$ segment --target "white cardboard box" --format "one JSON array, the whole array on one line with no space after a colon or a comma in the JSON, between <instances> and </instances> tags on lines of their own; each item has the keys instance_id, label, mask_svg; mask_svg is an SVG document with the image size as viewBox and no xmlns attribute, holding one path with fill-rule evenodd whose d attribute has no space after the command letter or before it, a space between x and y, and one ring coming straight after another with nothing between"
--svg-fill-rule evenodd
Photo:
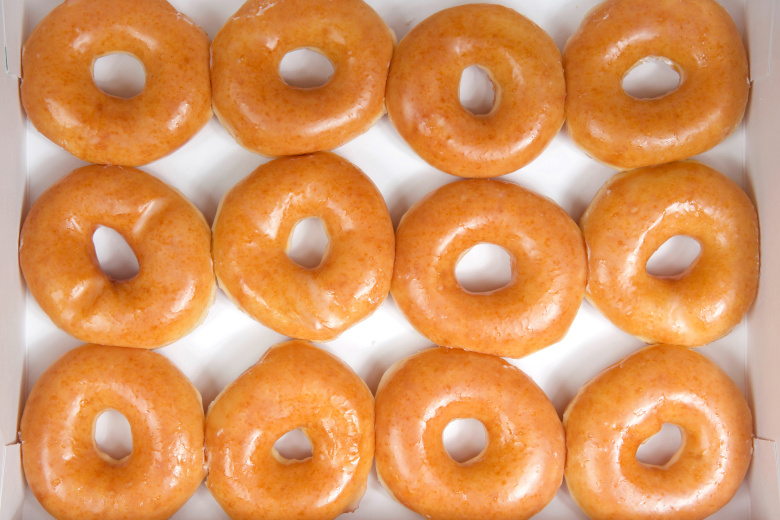
<instances>
[{"instance_id":1,"label":"white cardboard box","mask_svg":"<svg viewBox=\"0 0 780 520\"><path fill-rule=\"evenodd\" d=\"M698 158L741 183L759 208L762 236L762 270L759 296L746 321L727 337L699 350L723 367L747 395L755 416L755 455L749 476L736 498L713 518L765 520L780 518L780 474L776 442L780 434L780 413L775 396L780 393L780 353L774 342L780 335L780 321L774 315L780 292L780 206L775 200L780 194L780 180L776 172L780 158L780 42L773 38L780 29L780 11L775 0L722 0L745 36L751 60L752 94L744 125L725 142ZM0 481L0 520L49 518L24 486L17 432L22 403L33 381L58 355L80 343L55 328L27 294L17 264L18 231L29 204L56 179L83 164L42 137L27 123L19 103L20 48L32 28L60 0L0 0L6 71L0 74L0 213L0 244L0 328L4 340L0 346L0 434L3 448ZM269 346L285 339L238 312L221 292L202 327L180 341L158 351L172 359L200 389L206 405L231 381L255 362ZM585 302L569 333L562 342L515 362L543 388L561 413L579 387L608 365L636 349L641 343L614 328ZM238 147L214 118L189 144L168 157L142 168L180 189L212 222L219 199L234 184L266 160ZM368 173L383 193L395 224L409 206L430 190L457 179L430 168L406 146L385 117L367 133L335 151ZM373 390L387 366L431 343L411 329L389 298L375 314L323 347L348 362ZM529 166L504 177L553 198L577 220L596 191L613 172L591 160L573 146L563 129L548 149ZM504 0L500 3L514 8L536 22L552 36L560 49L596 0L551 0L544 2ZM467 2L460 0L368 0L401 39L413 26L437 10ZM242 0L172 0L173 5L199 23L212 38ZM367 493L357 513L343 516L350 519L418 518L388 497L372 472ZM226 517L203 486L175 517L185 519ZM584 518L562 487L556 498L537 518ZM487 269L494 269L496 260L490 256Z\"/></svg>"}]
</instances>

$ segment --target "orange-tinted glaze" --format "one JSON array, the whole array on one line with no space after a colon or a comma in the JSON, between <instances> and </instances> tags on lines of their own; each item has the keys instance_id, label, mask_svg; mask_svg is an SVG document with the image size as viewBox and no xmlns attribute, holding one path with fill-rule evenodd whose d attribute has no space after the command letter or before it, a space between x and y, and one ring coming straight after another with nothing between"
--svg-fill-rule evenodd
<instances>
[{"instance_id":1,"label":"orange-tinted glaze","mask_svg":"<svg viewBox=\"0 0 780 520\"><path fill-rule=\"evenodd\" d=\"M581 225L588 249L589 278L585 297L615 325L649 343L661 342L690 346L704 345L723 336L741 321L756 295L759 271L759 231L756 211L746 194L726 176L698 162L686 161L620 173L611 178L599 191L582 217ZM678 275L667 277L650 275L646 268L648 260L664 242L676 235L690 236L700 244L701 252L691 265Z\"/></svg>"},{"instance_id":2,"label":"orange-tinted glaze","mask_svg":"<svg viewBox=\"0 0 780 520\"><path fill-rule=\"evenodd\" d=\"M629 520L655 519L698 520L709 516L722 507L734 496L747 471L752 456L752 425L751 412L741 392L722 370L707 358L685 347L657 345L645 348L609 368L585 385L570 404L564 415L567 449L565 476L570 495L592 519ZM635 455L640 445L660 430L664 423L677 425L682 431L682 445L666 466L657 466L639 462Z\"/></svg>"},{"instance_id":3,"label":"orange-tinted glaze","mask_svg":"<svg viewBox=\"0 0 780 520\"><path fill-rule=\"evenodd\" d=\"M374 401L370 391L362 380L344 363L328 353L302 341L291 341L270 348L260 361L227 387L210 406L206 423L206 446L209 468L207 487L230 517L236 519L332 519L343 512L355 510L365 491L374 453ZM296 429L303 431L311 445L312 456L302 461L286 459L280 456L273 445L283 434Z\"/></svg>"},{"instance_id":4,"label":"orange-tinted glaze","mask_svg":"<svg viewBox=\"0 0 780 520\"><path fill-rule=\"evenodd\" d=\"M371 313L386 299L392 274L394 253L394 233L388 210L380 193L368 177L347 161L331 153L322 152L311 155L277 159L261 166L231 189L222 200L213 226L215 269L220 286L239 307L258 321L287 336L315 341L328 341ZM287 256L291 235L298 222L309 217L318 217L322 222L330 241L322 261L316 268L304 268Z\"/></svg>"},{"instance_id":5,"label":"orange-tinted glaze","mask_svg":"<svg viewBox=\"0 0 780 520\"><path fill-rule=\"evenodd\" d=\"M75 170L50 187L33 205L23 225L20 242L20 264L27 284L36 301L56 325L75 337L86 342L133 347L156 348L177 340L192 330L204 319L217 291L211 258L211 234L207 223L199 211L177 191L147 173L128 167L91 165ZM127 280L114 280L104 273L97 259L92 237L99 226L106 226L118 232L134 252L139 264L139 274Z\"/></svg>"},{"instance_id":6,"label":"orange-tinted glaze","mask_svg":"<svg viewBox=\"0 0 780 520\"><path fill-rule=\"evenodd\" d=\"M61 4L39 23L25 44L22 58L23 78L21 84L21 97L28 117L40 132L78 158L94 163L136 166L148 163L166 155L184 144L207 123L212 114L209 69L209 40L205 32L163 0L69 0ZM144 64L146 80L143 90L129 100L105 94L96 86L92 75L94 61L103 55L128 52Z\"/></svg>"},{"instance_id":7,"label":"orange-tinted glaze","mask_svg":"<svg viewBox=\"0 0 780 520\"><path fill-rule=\"evenodd\" d=\"M586 283L586 263L584 243L579 229L564 210L551 201L524 188L504 181L473 179L448 184L422 198L404 215L397 229L396 259L391 289L394 301L413 326L435 344L514 358L522 357L560 340L566 333L580 307ZM455 268L462 255L480 242L502 246L511 256L512 274L509 286L486 293L472 293L465 290L456 279Z\"/></svg>"},{"instance_id":8,"label":"orange-tinted glaze","mask_svg":"<svg viewBox=\"0 0 780 520\"><path fill-rule=\"evenodd\" d=\"M204 463L204 417L200 394L190 382L169 360L153 352L129 348L86 345L70 351L50 366L36 382L27 400L20 426L23 464L26 480L35 497L48 512L59 520L109 519L142 520L170 518L196 490L205 476ZM132 453L121 460L115 460L98 449L94 439L95 424L99 415L106 410L117 410L128 420L132 436Z\"/></svg>"},{"instance_id":9,"label":"orange-tinted glaze","mask_svg":"<svg viewBox=\"0 0 780 520\"><path fill-rule=\"evenodd\" d=\"M387 87L387 107L390 120L407 143L428 163L448 173L464 177L493 177L517 170L538 156L557 133L563 123L565 90L560 53L552 39L533 22L511 9L497 5L475 4L455 7L438 12L416 26L402 39L393 57ZM475 115L461 105L459 94L462 71L473 64L486 71L494 86L494 107L487 115Z\"/></svg>"},{"instance_id":10,"label":"orange-tinted glaze","mask_svg":"<svg viewBox=\"0 0 780 520\"><path fill-rule=\"evenodd\" d=\"M498 357L452 349L434 348L406 358L389 369L382 379L376 397L376 460L378 477L393 497L409 508L431 519L527 519L541 510L555 495L562 481L565 453L563 428L556 412L548 398L536 384L520 370ZM442 441L443 430L453 419L477 419L485 426L487 440L486 447L482 453L470 461L458 463L449 456Z\"/></svg>"},{"instance_id":11,"label":"orange-tinted glaze","mask_svg":"<svg viewBox=\"0 0 780 520\"><path fill-rule=\"evenodd\" d=\"M294 155L332 149L367 131L383 115L386 77L394 45L394 35L375 11L361 0L249 0L229 19L216 36L212 46L212 78L214 93L214 109L223 125L239 144L252 151L268 156ZM335 71L325 85L315 88L298 88L286 84L279 72L279 66L285 54L301 48L314 49L329 59Z\"/></svg>"},{"instance_id":12,"label":"orange-tinted glaze","mask_svg":"<svg viewBox=\"0 0 780 520\"><path fill-rule=\"evenodd\" d=\"M564 48L563 57L567 90L566 105L567 127L572 140L593 158L614 168L622 170L686 159L711 148L731 134L740 123L747 103L749 89L747 56L738 30L726 10L712 0L607 0L592 10ZM626 93L622 86L623 77L644 58L659 57L670 60L680 76L680 85L668 95L651 99L638 99Z\"/></svg>"}]
</instances>

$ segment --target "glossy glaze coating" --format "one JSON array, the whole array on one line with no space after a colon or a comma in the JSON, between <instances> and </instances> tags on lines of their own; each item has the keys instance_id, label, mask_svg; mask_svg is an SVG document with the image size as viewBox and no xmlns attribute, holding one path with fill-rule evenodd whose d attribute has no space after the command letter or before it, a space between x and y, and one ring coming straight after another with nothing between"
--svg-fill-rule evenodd
<instances>
[{"instance_id":1,"label":"glossy glaze coating","mask_svg":"<svg viewBox=\"0 0 780 520\"><path fill-rule=\"evenodd\" d=\"M314 341L328 341L373 312L387 297L393 269L394 249L394 233L388 210L380 193L368 177L347 161L331 153L323 152L305 156L276 159L261 166L231 189L222 200L213 226L215 269L220 286L238 307L263 324L287 336ZM292 233L299 221L311 217L320 218L329 240L322 262L315 268L301 267L287 255Z\"/></svg>"},{"instance_id":2,"label":"glossy glaze coating","mask_svg":"<svg viewBox=\"0 0 780 520\"><path fill-rule=\"evenodd\" d=\"M749 92L747 55L737 28L725 9L712 0L606 0L590 12L564 48L563 55L567 92L566 105L567 127L572 140L593 158L614 168L624 170L690 158L715 146L735 130L743 117ZM644 59L655 57L669 59L680 77L680 85L669 94L654 99L637 99L626 93L621 86L624 76Z\"/></svg>"},{"instance_id":3,"label":"glossy glaze coating","mask_svg":"<svg viewBox=\"0 0 780 520\"><path fill-rule=\"evenodd\" d=\"M295 155L333 149L365 132L383 115L386 77L394 45L394 35L375 11L361 0L249 0L225 24L213 41L211 70L214 93L213 101L214 109L223 125L239 144L252 151L268 156ZM334 72L326 84L315 88L299 88L288 85L279 74L280 61L287 53L302 48L315 50L330 59Z\"/></svg>"},{"instance_id":4,"label":"glossy glaze coating","mask_svg":"<svg viewBox=\"0 0 780 520\"><path fill-rule=\"evenodd\" d=\"M399 133L420 157L432 165L448 173L464 177L494 177L517 170L537 157L558 132L564 120L565 87L560 53L552 39L534 23L514 10L497 5L473 4L442 10L415 26L400 42L393 57L387 87L387 106L389 118ZM494 106L487 115L474 115L460 103L459 88L463 69L475 64L486 71L494 86Z\"/></svg>"},{"instance_id":5,"label":"glossy glaze coating","mask_svg":"<svg viewBox=\"0 0 780 520\"><path fill-rule=\"evenodd\" d=\"M599 191L582 217L581 225L588 249L589 278L585 297L615 325L649 343L661 342L690 346L704 345L725 335L741 321L756 296L759 271L759 234L756 210L741 188L724 175L698 162L688 161L635 170L615 175ZM653 276L647 272L647 261L664 242L679 234L695 239L701 245L701 252L689 267L677 276Z\"/></svg>"},{"instance_id":6,"label":"glossy glaze coating","mask_svg":"<svg viewBox=\"0 0 780 520\"><path fill-rule=\"evenodd\" d=\"M177 191L147 173L129 167L89 165L75 170L51 186L33 205L23 225L20 242L20 265L26 282L35 300L56 325L83 342L146 348L157 348L179 339L195 328L205 317L217 291L211 258L211 236L207 223L199 211ZM96 255L92 236L99 226L106 226L118 232L134 252L139 265L139 274L127 280L114 280L102 271Z\"/></svg>"},{"instance_id":7,"label":"glossy glaze coating","mask_svg":"<svg viewBox=\"0 0 780 520\"><path fill-rule=\"evenodd\" d=\"M740 390L717 365L702 355L685 347L657 345L645 348L610 367L585 385L569 405L564 415L567 449L565 476L571 496L592 519L629 520L655 519L694 520L706 518L729 502L737 491L747 471L752 455L752 422L750 410ZM636 452L640 445L659 431L665 423L677 425L682 433L682 443L676 454L662 467L637 461Z\"/></svg>"},{"instance_id":8,"label":"glossy glaze coating","mask_svg":"<svg viewBox=\"0 0 780 520\"><path fill-rule=\"evenodd\" d=\"M207 486L216 500L232 519L333 519L343 512L355 510L365 491L374 453L374 399L366 384L344 363L330 354L302 341L291 341L270 348L260 361L227 387L210 406L206 423L206 448L210 468ZM312 456L301 461L282 458L273 445L283 434L296 429L303 431L311 445Z\"/></svg>"},{"instance_id":9,"label":"glossy glaze coating","mask_svg":"<svg viewBox=\"0 0 780 520\"><path fill-rule=\"evenodd\" d=\"M556 412L548 398L536 384L520 370L498 357L452 349L432 348L400 361L383 376L376 397L376 460L378 476L391 495L407 507L430 519L505 519L520 520L530 518L552 500L562 482L565 453L563 428ZM476 418L485 426L487 442L484 451L472 460L459 464L448 455L442 440L443 430L454 419Z\"/></svg>"},{"instance_id":10,"label":"glossy glaze coating","mask_svg":"<svg viewBox=\"0 0 780 520\"><path fill-rule=\"evenodd\" d=\"M396 258L391 290L395 303L413 326L433 342L439 345L516 358L532 353L561 339L567 331L580 307L586 284L586 263L584 243L579 229L563 209L550 200L517 185L498 180L472 179L448 184L424 197L409 209L400 222L397 231ZM506 287L484 293L471 293L460 286L455 273L456 264L469 249L482 242L502 246L510 254L512 270L511 280Z\"/></svg>"},{"instance_id":11,"label":"glossy glaze coating","mask_svg":"<svg viewBox=\"0 0 780 520\"><path fill-rule=\"evenodd\" d=\"M206 33L164 0L69 0L62 3L40 22L25 43L22 58L23 78L21 84L22 101L29 119L40 132L78 158L92 163L137 166L161 158L184 144L207 123L212 114L209 69L209 40ZM93 64L99 57L116 53L131 54L143 63L146 79L144 89L130 100L108 95L99 89L93 79Z\"/></svg>"},{"instance_id":12,"label":"glossy glaze coating","mask_svg":"<svg viewBox=\"0 0 780 520\"><path fill-rule=\"evenodd\" d=\"M50 514L59 520L108 519L137 520L164 519L174 514L196 490L205 476L204 463L204 415L200 395L187 378L166 358L153 352L129 348L86 345L68 352L49 367L36 382L27 400L20 425L23 464L26 480L35 497ZM132 453L117 461L98 449L94 439L94 429L99 414L114 409L128 420L132 437Z\"/></svg>"}]
</instances>

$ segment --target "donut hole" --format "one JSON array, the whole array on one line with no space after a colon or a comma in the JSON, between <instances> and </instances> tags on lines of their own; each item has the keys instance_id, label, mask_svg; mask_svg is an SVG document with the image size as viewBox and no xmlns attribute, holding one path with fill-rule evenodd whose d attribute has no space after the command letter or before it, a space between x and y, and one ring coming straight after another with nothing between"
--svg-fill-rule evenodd
<instances>
[{"instance_id":1,"label":"donut hole","mask_svg":"<svg viewBox=\"0 0 780 520\"><path fill-rule=\"evenodd\" d=\"M513 276L512 258L508 251L498 245L487 243L476 244L462 255L455 268L455 275L458 282L465 291L476 294L488 294L505 287L511 283Z\"/></svg>"},{"instance_id":2,"label":"donut hole","mask_svg":"<svg viewBox=\"0 0 780 520\"><path fill-rule=\"evenodd\" d=\"M126 417L116 410L106 410L96 417L94 428L94 444L101 457L109 462L118 463L124 461L132 452L132 433L130 425Z\"/></svg>"},{"instance_id":3,"label":"donut hole","mask_svg":"<svg viewBox=\"0 0 780 520\"><path fill-rule=\"evenodd\" d=\"M682 445L683 435L681 429L677 426L673 424L665 423L658 432L644 441L638 448L636 453L636 457L638 461L646 465L657 467L663 467L672 462Z\"/></svg>"},{"instance_id":4,"label":"donut hole","mask_svg":"<svg viewBox=\"0 0 780 520\"><path fill-rule=\"evenodd\" d=\"M665 242L651 255L646 264L646 271L652 276L663 278L678 278L682 276L696 260L699 256L701 252L701 246L699 242L690 237L682 235L677 235L670 238Z\"/></svg>"},{"instance_id":5,"label":"donut hole","mask_svg":"<svg viewBox=\"0 0 780 520\"><path fill-rule=\"evenodd\" d=\"M487 446L487 434L483 423L476 419L470 418L464 418L451 421L444 429L442 435L442 440L446 451L451 458L456 462L460 464L466 464L477 461L483 454Z\"/></svg>"},{"instance_id":6,"label":"donut hole","mask_svg":"<svg viewBox=\"0 0 780 520\"><path fill-rule=\"evenodd\" d=\"M323 86L329 81L333 74L335 69L331 61L325 56L315 49L307 48L300 48L287 53L280 62L279 67L279 73L285 83L290 86L300 88L315 88Z\"/></svg>"},{"instance_id":7,"label":"donut hole","mask_svg":"<svg viewBox=\"0 0 780 520\"><path fill-rule=\"evenodd\" d=\"M459 97L461 105L469 112L474 115L487 115L492 111L495 105L495 86L491 79L487 70L478 65L473 65L464 69L461 75L459 87Z\"/></svg>"},{"instance_id":8,"label":"donut hole","mask_svg":"<svg viewBox=\"0 0 780 520\"><path fill-rule=\"evenodd\" d=\"M298 222L295 226L291 234L287 251L288 257L300 266L309 269L317 268L324 260L329 248L329 239L322 220L316 217L309 217Z\"/></svg>"},{"instance_id":9,"label":"donut hole","mask_svg":"<svg viewBox=\"0 0 780 520\"><path fill-rule=\"evenodd\" d=\"M98 262L104 273L111 278L118 281L128 280L136 276L139 271L139 263L132 249L119 232L111 228L103 226L99 226L93 235L93 243Z\"/></svg>"},{"instance_id":10,"label":"donut hole","mask_svg":"<svg viewBox=\"0 0 780 520\"><path fill-rule=\"evenodd\" d=\"M129 99L141 93L144 88L146 79L144 64L134 56L126 53L113 53L97 58L93 64L92 77L97 87L104 93L108 95L125 99Z\"/></svg>"},{"instance_id":11,"label":"donut hole","mask_svg":"<svg viewBox=\"0 0 780 520\"><path fill-rule=\"evenodd\" d=\"M623 77L622 86L626 94L637 99L644 100L659 98L671 93L679 87L680 81L680 75L677 67L673 61L663 57L652 56L643 59L634 64Z\"/></svg>"},{"instance_id":12,"label":"donut hole","mask_svg":"<svg viewBox=\"0 0 780 520\"><path fill-rule=\"evenodd\" d=\"M312 447L308 437L302 429L298 428L285 433L273 444L273 454L276 459L283 463L304 461L312 457Z\"/></svg>"}]
</instances>

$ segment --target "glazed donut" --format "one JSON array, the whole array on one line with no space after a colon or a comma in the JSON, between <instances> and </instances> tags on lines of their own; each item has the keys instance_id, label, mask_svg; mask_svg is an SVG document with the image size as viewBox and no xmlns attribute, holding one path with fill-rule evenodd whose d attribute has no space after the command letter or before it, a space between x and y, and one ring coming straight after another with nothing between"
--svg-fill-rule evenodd
<instances>
[{"instance_id":1,"label":"glazed donut","mask_svg":"<svg viewBox=\"0 0 780 520\"><path fill-rule=\"evenodd\" d=\"M213 108L225 128L239 144L251 151L268 156L297 155L336 148L368 130L383 115L386 77L394 46L394 35L377 13L361 0L340 0L336 2L323 2L319 0L248 0L219 31L212 45ZM299 88L288 85L278 72L281 60L288 52L307 47L322 54L333 64L334 73L324 86L314 88Z\"/></svg>"},{"instance_id":2,"label":"glazed donut","mask_svg":"<svg viewBox=\"0 0 780 520\"><path fill-rule=\"evenodd\" d=\"M305 156L280 158L261 166L231 189L223 198L213 224L215 270L220 286L239 308L261 323L286 336L314 341L328 341L373 312L385 299L389 290L394 258L394 232L384 199L369 178L347 161L333 154L322 152ZM330 240L321 264L311 269L297 265L287 254L291 235L297 223L309 216L321 219Z\"/></svg>"},{"instance_id":3,"label":"glazed donut","mask_svg":"<svg viewBox=\"0 0 780 520\"><path fill-rule=\"evenodd\" d=\"M584 243L579 228L564 211L552 201L514 184L489 179L471 179L448 184L429 194L411 207L398 225L396 255L391 291L395 303L414 328L436 344L513 358L522 357L556 342L564 336L579 310L586 284L586 259ZM455 268L462 255L479 243L491 243L505 248L511 258L512 272L510 285L488 293L473 293L464 289L456 279Z\"/></svg>"},{"instance_id":4,"label":"glazed donut","mask_svg":"<svg viewBox=\"0 0 780 520\"><path fill-rule=\"evenodd\" d=\"M376 466L379 479L393 497L407 507L429 519L528 519L552 500L562 482L565 451L563 428L554 407L542 390L525 374L499 357L445 348L432 348L395 363L383 376L376 394ZM486 447L477 457L459 464L447 454L442 438L443 430L452 420L466 418L478 419L486 429Z\"/></svg>"},{"instance_id":5,"label":"glazed donut","mask_svg":"<svg viewBox=\"0 0 780 520\"><path fill-rule=\"evenodd\" d=\"M199 211L177 191L147 173L129 167L89 165L75 170L51 186L32 206L21 231L19 261L26 282L35 300L56 325L78 339L92 343L145 348L157 348L179 339L195 328L205 317L217 291L211 259L211 237L208 225ZM139 263L139 272L135 277L125 280L114 280L103 272L97 259L92 238L99 226L106 226L118 232L132 249Z\"/></svg>"},{"instance_id":6,"label":"glazed donut","mask_svg":"<svg viewBox=\"0 0 780 520\"><path fill-rule=\"evenodd\" d=\"M78 158L93 163L138 166L163 157L184 144L208 122L212 115L209 70L209 40L206 33L164 0L77 0L62 3L40 22L23 47L21 97L28 118L42 134ZM128 53L143 63L146 75L144 89L131 99L125 99L106 94L93 81L93 66L96 59L112 53Z\"/></svg>"},{"instance_id":7,"label":"glazed donut","mask_svg":"<svg viewBox=\"0 0 780 520\"><path fill-rule=\"evenodd\" d=\"M387 108L389 118L401 136L421 158L442 171L462 177L493 177L509 173L523 167L540 154L558 132L564 120L565 87L560 53L553 40L537 25L512 9L496 5L474 4L455 7L438 12L417 25L402 39L393 56L387 84ZM475 115L462 106L459 96L460 79L465 68L476 64L487 73L494 86L494 104L489 114Z\"/></svg>"},{"instance_id":8,"label":"glazed donut","mask_svg":"<svg viewBox=\"0 0 780 520\"><path fill-rule=\"evenodd\" d=\"M747 471L752 455L752 423L751 412L741 392L722 370L707 358L688 348L665 345L655 345L641 350L607 369L584 386L569 405L563 417L566 434L567 456L565 478L572 497L592 519L704 519L728 503L737 491ZM682 430L682 444L674 456L663 466L642 463L635 458L638 447L661 429L664 423L677 425Z\"/></svg>"},{"instance_id":9,"label":"glazed donut","mask_svg":"<svg viewBox=\"0 0 780 520\"><path fill-rule=\"evenodd\" d=\"M598 192L582 217L581 226L587 244L589 275L585 298L618 327L648 343L660 342L688 346L701 346L722 337L741 321L756 295L759 275L759 233L756 211L746 194L726 176L698 162L687 161L624 172L613 176ZM702 246L699 256L685 271L675 276L653 276L647 272L646 265L653 253L670 238L681 234L694 239Z\"/></svg>"},{"instance_id":10,"label":"glazed donut","mask_svg":"<svg viewBox=\"0 0 780 520\"><path fill-rule=\"evenodd\" d=\"M20 427L22 462L27 483L40 504L57 520L108 519L166 519L173 515L194 493L204 478L204 414L199 392L169 360L155 352L118 347L86 345L69 351L48 368L33 386L25 406ZM98 448L93 434L97 418L107 410L116 410L128 420L132 436L132 453L120 460L114 459Z\"/></svg>"},{"instance_id":11,"label":"glazed donut","mask_svg":"<svg viewBox=\"0 0 780 520\"><path fill-rule=\"evenodd\" d=\"M624 170L686 159L714 147L737 129L745 110L749 91L747 55L739 32L729 14L713 0L607 0L592 10L566 44L563 53L567 95L566 100L567 127L572 140L593 158L616 169ZM637 65L654 57L670 63L680 76L679 86L668 94L652 99L638 99L623 91L623 78Z\"/></svg>"},{"instance_id":12,"label":"glazed donut","mask_svg":"<svg viewBox=\"0 0 780 520\"><path fill-rule=\"evenodd\" d=\"M302 341L292 341L271 347L260 361L222 391L210 407L206 421L206 448L210 471L206 483L213 496L231 518L290 519L333 519L343 512L355 511L365 491L374 453L374 399L366 384L344 363L328 353ZM285 459L274 449L274 443L284 434L295 429L303 431L311 445L312 456L304 460Z\"/></svg>"}]
</instances>

